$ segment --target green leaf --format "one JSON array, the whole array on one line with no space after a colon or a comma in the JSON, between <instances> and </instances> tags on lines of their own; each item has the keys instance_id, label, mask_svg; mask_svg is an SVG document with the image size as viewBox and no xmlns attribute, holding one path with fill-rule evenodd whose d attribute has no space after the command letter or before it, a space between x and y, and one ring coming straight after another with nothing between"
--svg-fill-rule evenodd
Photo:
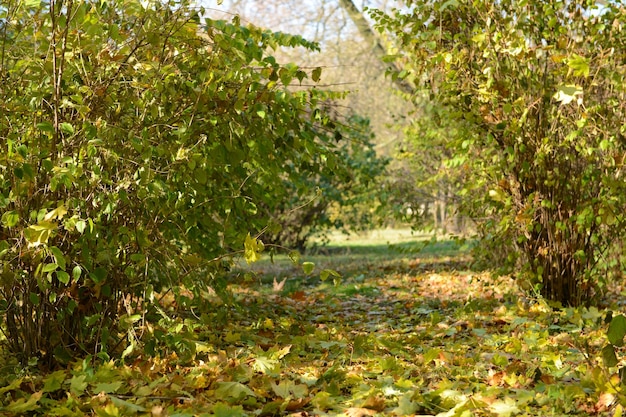
<instances>
[{"instance_id":1,"label":"green leaf","mask_svg":"<svg viewBox=\"0 0 626 417\"><path fill-rule=\"evenodd\" d=\"M303 262L302 267L303 270L305 274L309 275L310 274L314 271L315 265L314 263L310 262Z\"/></svg>"},{"instance_id":2,"label":"green leaf","mask_svg":"<svg viewBox=\"0 0 626 417\"><path fill-rule=\"evenodd\" d=\"M63 133L68 134L74 134L74 128L70 123L64 122L60 124L60 129Z\"/></svg>"},{"instance_id":3,"label":"green leaf","mask_svg":"<svg viewBox=\"0 0 626 417\"><path fill-rule=\"evenodd\" d=\"M38 305L40 301L40 298L38 294L36 293L31 292L29 295L29 299L32 304L34 305Z\"/></svg>"},{"instance_id":4,"label":"green leaf","mask_svg":"<svg viewBox=\"0 0 626 417\"><path fill-rule=\"evenodd\" d=\"M217 382L218 388L214 391L217 398L227 399L232 399L238 401L243 399L249 396L256 397L256 395L251 389L244 385L238 382Z\"/></svg>"},{"instance_id":5,"label":"green leaf","mask_svg":"<svg viewBox=\"0 0 626 417\"><path fill-rule=\"evenodd\" d=\"M623 315L613 316L607 332L607 337L610 343L616 346L620 347L624 345L624 337L626 334L626 317Z\"/></svg>"},{"instance_id":6,"label":"green leaf","mask_svg":"<svg viewBox=\"0 0 626 417\"><path fill-rule=\"evenodd\" d=\"M568 60L567 65L572 69L575 76L580 76L589 77L590 73L589 61L585 58L576 54L572 54Z\"/></svg>"},{"instance_id":7,"label":"green leaf","mask_svg":"<svg viewBox=\"0 0 626 417\"><path fill-rule=\"evenodd\" d=\"M55 263L48 263L43 265L42 272L45 273L52 272L58 269L58 265Z\"/></svg>"},{"instance_id":8,"label":"green leaf","mask_svg":"<svg viewBox=\"0 0 626 417\"><path fill-rule=\"evenodd\" d=\"M82 268L81 267L77 265L72 270L72 278L75 280L79 280L81 276L82 272Z\"/></svg>"},{"instance_id":9,"label":"green leaf","mask_svg":"<svg viewBox=\"0 0 626 417\"><path fill-rule=\"evenodd\" d=\"M86 222L83 220L78 220L75 225L76 230L82 235L86 227Z\"/></svg>"},{"instance_id":10,"label":"green leaf","mask_svg":"<svg viewBox=\"0 0 626 417\"><path fill-rule=\"evenodd\" d=\"M49 248L55 259L56 264L57 264L60 269L65 270L66 266L66 262L65 258L63 254L59 248L55 246L53 246Z\"/></svg>"},{"instance_id":11,"label":"green leaf","mask_svg":"<svg viewBox=\"0 0 626 417\"><path fill-rule=\"evenodd\" d=\"M0 259L7 253L8 253L11 248L11 245L5 240L1 240L0 243Z\"/></svg>"},{"instance_id":12,"label":"green leaf","mask_svg":"<svg viewBox=\"0 0 626 417\"><path fill-rule=\"evenodd\" d=\"M322 68L320 67L316 67L312 72L312 78L314 82L319 82L321 78Z\"/></svg>"},{"instance_id":13,"label":"green leaf","mask_svg":"<svg viewBox=\"0 0 626 417\"><path fill-rule=\"evenodd\" d=\"M459 5L458 1L456 0L449 0L447 1L441 5L439 11L442 12L447 9L450 8L454 9L458 7Z\"/></svg>"},{"instance_id":14,"label":"green leaf","mask_svg":"<svg viewBox=\"0 0 626 417\"><path fill-rule=\"evenodd\" d=\"M605 366L609 367L613 367L617 365L619 362L617 357L616 354L614 345L608 344L601 351L602 356Z\"/></svg>"},{"instance_id":15,"label":"green leaf","mask_svg":"<svg viewBox=\"0 0 626 417\"><path fill-rule=\"evenodd\" d=\"M81 397L85 395L88 384L86 381L87 376L84 373L79 375L75 375L71 378L70 383L70 390L75 396Z\"/></svg>"},{"instance_id":16,"label":"green leaf","mask_svg":"<svg viewBox=\"0 0 626 417\"><path fill-rule=\"evenodd\" d=\"M36 124L37 128L43 131L52 132L50 133L54 132L54 127L52 123L48 122L41 122Z\"/></svg>"},{"instance_id":17,"label":"green leaf","mask_svg":"<svg viewBox=\"0 0 626 417\"><path fill-rule=\"evenodd\" d=\"M122 407L134 413L145 413L149 411L141 406L119 398L115 396L109 396L112 403L119 407ZM103 391L108 393L117 391L118 387L116 389L115 385L119 383L121 387L121 382L118 381L114 383L108 384L97 384L95 388L94 387L94 392L98 392L98 393ZM99 391L97 390L98 387L102 387L106 388ZM108 391L105 389L113 389L115 387L115 391Z\"/></svg>"},{"instance_id":18,"label":"green leaf","mask_svg":"<svg viewBox=\"0 0 626 417\"><path fill-rule=\"evenodd\" d=\"M272 376L278 376L280 369L280 364L278 360L270 358L266 356L258 356L254 361L252 365L253 369L264 374Z\"/></svg>"},{"instance_id":19,"label":"green leaf","mask_svg":"<svg viewBox=\"0 0 626 417\"><path fill-rule=\"evenodd\" d=\"M29 399L21 398L11 403L3 409L15 415L22 414L31 411L37 410L41 407L37 404L41 398L43 393L41 390L30 395L28 398Z\"/></svg>"},{"instance_id":20,"label":"green leaf","mask_svg":"<svg viewBox=\"0 0 626 417\"><path fill-rule=\"evenodd\" d=\"M67 374L65 370L60 370L52 373L45 377L43 381L44 382L43 393L52 392L62 389L62 385L66 378Z\"/></svg>"},{"instance_id":21,"label":"green leaf","mask_svg":"<svg viewBox=\"0 0 626 417\"><path fill-rule=\"evenodd\" d=\"M341 274L334 270L329 269L325 269L320 272L320 277L321 281L326 281L330 275L331 276L338 278L341 278Z\"/></svg>"},{"instance_id":22,"label":"green leaf","mask_svg":"<svg viewBox=\"0 0 626 417\"><path fill-rule=\"evenodd\" d=\"M17 212L13 211L8 211L4 213L3 214L1 220L2 224L6 227L10 228L16 226L19 222L19 215Z\"/></svg>"},{"instance_id":23,"label":"green leaf","mask_svg":"<svg viewBox=\"0 0 626 417\"><path fill-rule=\"evenodd\" d=\"M58 280L65 285L67 285L68 284L70 280L70 276L67 272L63 271L56 271L56 275Z\"/></svg>"},{"instance_id":24,"label":"green leaf","mask_svg":"<svg viewBox=\"0 0 626 417\"><path fill-rule=\"evenodd\" d=\"M299 81L301 85L302 82L307 76L306 72L302 71L303 70L297 70L295 76Z\"/></svg>"},{"instance_id":25,"label":"green leaf","mask_svg":"<svg viewBox=\"0 0 626 417\"><path fill-rule=\"evenodd\" d=\"M135 343L129 343L122 353L121 357L124 358L125 358L130 355L134 351L136 346Z\"/></svg>"},{"instance_id":26,"label":"green leaf","mask_svg":"<svg viewBox=\"0 0 626 417\"><path fill-rule=\"evenodd\" d=\"M472 42L480 44L484 43L486 39L486 34L484 33L480 33L475 35L471 38L471 40Z\"/></svg>"},{"instance_id":27,"label":"green leaf","mask_svg":"<svg viewBox=\"0 0 626 417\"><path fill-rule=\"evenodd\" d=\"M116 406L125 408L133 412L133 414L136 413L145 413L149 411L145 408L139 405L129 402L131 401L122 400L121 398L117 398L115 395L112 395L108 398L111 398L111 402L116 405Z\"/></svg>"},{"instance_id":28,"label":"green leaf","mask_svg":"<svg viewBox=\"0 0 626 417\"><path fill-rule=\"evenodd\" d=\"M394 414L400 416L414 415L419 408L419 404L413 401L414 392L408 392L401 396L398 400L398 406L391 411Z\"/></svg>"},{"instance_id":29,"label":"green leaf","mask_svg":"<svg viewBox=\"0 0 626 417\"><path fill-rule=\"evenodd\" d=\"M439 357L439 356L442 352L441 349L435 348L433 348L426 351L423 356L424 363L427 364L433 360Z\"/></svg>"},{"instance_id":30,"label":"green leaf","mask_svg":"<svg viewBox=\"0 0 626 417\"><path fill-rule=\"evenodd\" d=\"M89 277L96 283L98 284L103 282L106 278L108 274L106 269L101 267L98 267L91 272L89 273Z\"/></svg>"},{"instance_id":31,"label":"green leaf","mask_svg":"<svg viewBox=\"0 0 626 417\"><path fill-rule=\"evenodd\" d=\"M19 389L24 379L23 377L19 377L21 378L17 378L10 382L10 384L3 387L0 387L0 395L2 395L6 393L7 392L14 391Z\"/></svg>"},{"instance_id":32,"label":"green leaf","mask_svg":"<svg viewBox=\"0 0 626 417\"><path fill-rule=\"evenodd\" d=\"M92 390L95 394L103 392L108 394L117 392L121 387L122 387L123 383L122 381L115 381L113 382L106 382L98 383L94 385Z\"/></svg>"},{"instance_id":33,"label":"green leaf","mask_svg":"<svg viewBox=\"0 0 626 417\"><path fill-rule=\"evenodd\" d=\"M245 417L249 415L244 412L243 407L239 405L234 405L232 406L221 402L214 405L212 410L212 414L216 417Z\"/></svg>"}]
</instances>

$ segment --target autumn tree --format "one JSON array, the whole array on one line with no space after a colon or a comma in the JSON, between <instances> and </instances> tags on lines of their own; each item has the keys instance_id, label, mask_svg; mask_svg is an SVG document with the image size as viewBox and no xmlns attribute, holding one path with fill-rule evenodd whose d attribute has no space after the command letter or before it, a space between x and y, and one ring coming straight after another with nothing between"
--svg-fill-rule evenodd
<instances>
[{"instance_id":1,"label":"autumn tree","mask_svg":"<svg viewBox=\"0 0 626 417\"><path fill-rule=\"evenodd\" d=\"M378 153L390 156L401 134L393 125L412 107L396 93L392 82L385 74L390 64L381 61L381 52L386 46L375 36L365 35L354 22L353 17L346 9L344 0L319 0L304 2L293 0L269 0L261 2L254 2L235 0L225 0L220 7L220 11L210 9L209 14L220 17L238 14L244 22L251 22L259 26L268 27L290 33L299 33L307 39L319 43L320 51L309 51L301 48L282 51L287 60L299 63L302 67L313 67L322 66L324 70L319 87L344 90L351 93L338 102L337 111L347 116L354 114L370 119ZM358 3L358 10L362 11L364 6L388 9L399 3L391 0L370 0ZM365 19L368 25L372 24L371 20Z\"/></svg>"}]
</instances>

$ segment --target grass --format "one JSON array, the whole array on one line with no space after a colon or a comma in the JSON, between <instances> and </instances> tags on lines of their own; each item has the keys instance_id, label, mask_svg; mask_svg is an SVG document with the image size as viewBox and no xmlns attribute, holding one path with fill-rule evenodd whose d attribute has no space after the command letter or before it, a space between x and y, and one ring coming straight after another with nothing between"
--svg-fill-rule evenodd
<instances>
[{"instance_id":1,"label":"grass","mask_svg":"<svg viewBox=\"0 0 626 417\"><path fill-rule=\"evenodd\" d=\"M381 268L406 270L416 268L419 261L424 263L422 267L443 268L468 268L470 244L457 242L452 240L433 240L432 235L423 234L411 235L410 230L398 229L391 229L364 235L347 237L339 235L334 236L337 240L323 246L314 246L300 259L316 264L317 270L330 269L336 270L346 277L366 275L368 270ZM271 258L267 256L260 261L250 266L240 265L241 269L251 270L259 276L263 282L272 282L273 278L281 279L301 275L300 270L286 254L279 254Z\"/></svg>"}]
</instances>

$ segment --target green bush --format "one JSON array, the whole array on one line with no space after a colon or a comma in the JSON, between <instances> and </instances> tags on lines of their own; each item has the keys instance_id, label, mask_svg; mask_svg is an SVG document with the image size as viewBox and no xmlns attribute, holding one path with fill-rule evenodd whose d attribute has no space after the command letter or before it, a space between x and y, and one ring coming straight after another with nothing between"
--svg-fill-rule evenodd
<instances>
[{"instance_id":1,"label":"green bush","mask_svg":"<svg viewBox=\"0 0 626 417\"><path fill-rule=\"evenodd\" d=\"M133 346L134 329L142 324L145 300L150 300L154 292L184 283L192 292L207 285L224 286L216 280L233 255L244 254L253 258L261 247L255 238L268 224L271 212L293 191L284 187L285 162L317 172L327 169L325 161L335 161L333 135L323 128L328 119L318 104L333 95L312 89L291 93L286 87L305 78L319 79L319 68L308 74L294 65L280 66L267 50L280 47L317 48L300 37L220 21L201 21L202 10L194 10L188 2L146 2L133 0L44 2L15 0L0 4L0 210L0 316L8 347L24 361L37 357L63 361L76 354L129 353Z\"/></svg>"},{"instance_id":2,"label":"green bush","mask_svg":"<svg viewBox=\"0 0 626 417\"><path fill-rule=\"evenodd\" d=\"M398 44L406 68L397 76L408 77L419 88L415 100L431 102L451 118L438 126L448 126L452 120L458 133L447 139L452 153L446 164L461 173L462 187L459 192L465 212L476 221L477 229L497 247L517 246L517 254L505 250L512 271L520 254L524 267L520 275L547 299L566 305L589 303L605 289L606 275L599 266L607 265L605 254L623 237L624 180L623 176L626 87L623 78L626 15L618 3L608 2L600 7L595 2L554 0L541 2L523 1L458 1L438 2L414 0L394 16L376 13L382 29L390 30Z\"/></svg>"}]
</instances>

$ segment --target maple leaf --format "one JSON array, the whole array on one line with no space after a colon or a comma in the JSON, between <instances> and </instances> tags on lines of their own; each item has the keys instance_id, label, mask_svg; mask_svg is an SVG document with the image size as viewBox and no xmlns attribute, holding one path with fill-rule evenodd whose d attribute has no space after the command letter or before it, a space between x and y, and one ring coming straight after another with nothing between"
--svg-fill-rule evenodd
<instances>
[{"instance_id":1,"label":"maple leaf","mask_svg":"<svg viewBox=\"0 0 626 417\"><path fill-rule=\"evenodd\" d=\"M489 407L491 411L499 416L508 417L521 411L517 406L514 399L508 398L503 401L499 401L492 403Z\"/></svg>"},{"instance_id":2,"label":"maple leaf","mask_svg":"<svg viewBox=\"0 0 626 417\"><path fill-rule=\"evenodd\" d=\"M274 277L273 282L273 291L275 292L279 292L283 290L287 278L284 278L281 282L277 282L276 277Z\"/></svg>"},{"instance_id":3,"label":"maple leaf","mask_svg":"<svg viewBox=\"0 0 626 417\"><path fill-rule=\"evenodd\" d=\"M399 416L402 416L415 414L419 407L417 403L414 402L412 398L413 398L414 392L408 392L400 397L398 401L398 406L392 410L392 413Z\"/></svg>"},{"instance_id":4,"label":"maple leaf","mask_svg":"<svg viewBox=\"0 0 626 417\"><path fill-rule=\"evenodd\" d=\"M349 417L359 417L374 416L377 412L374 410L358 407L352 407L345 410L344 414Z\"/></svg>"},{"instance_id":5,"label":"maple leaf","mask_svg":"<svg viewBox=\"0 0 626 417\"><path fill-rule=\"evenodd\" d=\"M248 396L256 397L256 394L249 388L242 384L238 382L219 382L218 387L215 392L219 398L231 398L236 401L240 400Z\"/></svg>"}]
</instances>

